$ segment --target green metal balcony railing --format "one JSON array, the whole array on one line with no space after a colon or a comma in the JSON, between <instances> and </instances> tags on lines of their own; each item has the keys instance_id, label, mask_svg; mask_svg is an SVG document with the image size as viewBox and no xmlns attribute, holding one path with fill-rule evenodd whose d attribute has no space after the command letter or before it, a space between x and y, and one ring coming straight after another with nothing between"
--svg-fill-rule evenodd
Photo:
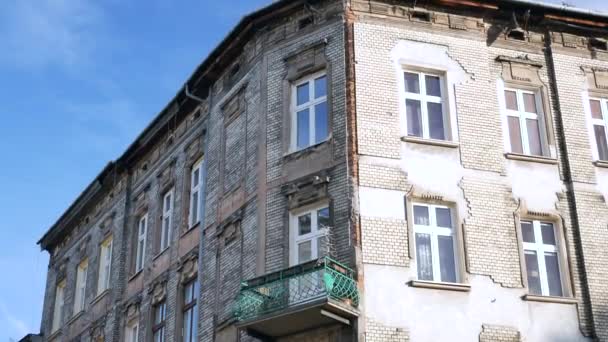
<instances>
[{"instance_id":1,"label":"green metal balcony railing","mask_svg":"<svg viewBox=\"0 0 608 342\"><path fill-rule=\"evenodd\" d=\"M325 257L314 261L247 281L243 283L234 308L234 313L238 321L244 321L322 299L332 299L357 308L359 301L359 295L354 271L328 257Z\"/></svg>"}]
</instances>

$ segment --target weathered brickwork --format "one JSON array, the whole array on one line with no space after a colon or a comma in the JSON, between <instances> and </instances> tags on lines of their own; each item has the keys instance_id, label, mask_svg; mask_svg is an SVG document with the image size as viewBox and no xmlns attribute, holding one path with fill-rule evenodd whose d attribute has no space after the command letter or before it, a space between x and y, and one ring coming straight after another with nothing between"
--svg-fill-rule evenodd
<instances>
[{"instance_id":1,"label":"weathered brickwork","mask_svg":"<svg viewBox=\"0 0 608 342\"><path fill-rule=\"evenodd\" d=\"M405 266L409 266L408 239L406 220L371 218L361 217L361 224L363 237L362 241L363 257L363 262L384 265Z\"/></svg>"},{"instance_id":2,"label":"weathered brickwork","mask_svg":"<svg viewBox=\"0 0 608 342\"><path fill-rule=\"evenodd\" d=\"M365 342L406 342L410 341L408 332L401 328L389 327L373 321L367 321L367 328L365 336Z\"/></svg>"},{"instance_id":3,"label":"weathered brickwork","mask_svg":"<svg viewBox=\"0 0 608 342\"><path fill-rule=\"evenodd\" d=\"M393 190L407 191L408 187L405 172L397 168L371 164L365 164L361 163L359 166L359 185L363 186Z\"/></svg>"},{"instance_id":4,"label":"weathered brickwork","mask_svg":"<svg viewBox=\"0 0 608 342\"><path fill-rule=\"evenodd\" d=\"M521 340L520 334L516 329L512 327L495 325L484 324L482 327L482 331L479 336L479 342L520 342Z\"/></svg>"}]
</instances>

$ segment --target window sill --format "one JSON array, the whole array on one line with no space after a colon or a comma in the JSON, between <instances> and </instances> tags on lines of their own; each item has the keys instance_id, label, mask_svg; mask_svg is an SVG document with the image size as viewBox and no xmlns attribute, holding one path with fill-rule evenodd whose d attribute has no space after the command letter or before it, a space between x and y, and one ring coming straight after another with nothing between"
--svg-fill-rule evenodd
<instances>
[{"instance_id":1,"label":"window sill","mask_svg":"<svg viewBox=\"0 0 608 342\"><path fill-rule=\"evenodd\" d=\"M110 289L106 289L95 297L91 303L91 305L94 305L101 301L110 291Z\"/></svg>"},{"instance_id":2,"label":"window sill","mask_svg":"<svg viewBox=\"0 0 608 342\"><path fill-rule=\"evenodd\" d=\"M556 158L552 158L548 157L531 155L526 155L515 153L505 153L505 158L513 160L532 162L547 164L553 165L557 165L558 161Z\"/></svg>"},{"instance_id":3,"label":"window sill","mask_svg":"<svg viewBox=\"0 0 608 342\"><path fill-rule=\"evenodd\" d=\"M60 328L50 334L47 340L50 341L54 340L60 336L62 335L62 328Z\"/></svg>"},{"instance_id":4,"label":"window sill","mask_svg":"<svg viewBox=\"0 0 608 342\"><path fill-rule=\"evenodd\" d=\"M198 222L191 226L188 226L182 233L180 237L183 237L188 234L192 231L199 227L201 225L201 221L199 220Z\"/></svg>"},{"instance_id":5,"label":"window sill","mask_svg":"<svg viewBox=\"0 0 608 342\"><path fill-rule=\"evenodd\" d=\"M604 160L596 160L598 161L594 161L593 164L594 166L602 168L608 168L608 161Z\"/></svg>"},{"instance_id":6,"label":"window sill","mask_svg":"<svg viewBox=\"0 0 608 342\"><path fill-rule=\"evenodd\" d=\"M82 316L83 316L85 311L83 310L81 310L73 316L66 324L69 325L71 325L76 321Z\"/></svg>"},{"instance_id":7,"label":"window sill","mask_svg":"<svg viewBox=\"0 0 608 342\"><path fill-rule=\"evenodd\" d=\"M290 160L297 159L305 155L311 154L316 152L316 151L320 150L327 144L328 144L331 139L331 134L328 138L316 144L308 146L302 149L297 149L291 150L291 149L286 153L283 156L284 159Z\"/></svg>"},{"instance_id":8,"label":"window sill","mask_svg":"<svg viewBox=\"0 0 608 342\"><path fill-rule=\"evenodd\" d=\"M400 137L403 142L406 142L420 144L436 146L450 148L457 148L459 147L459 143L457 142L445 140L430 139L426 139L418 137L409 136Z\"/></svg>"},{"instance_id":9,"label":"window sill","mask_svg":"<svg viewBox=\"0 0 608 342\"><path fill-rule=\"evenodd\" d=\"M412 287L425 288L430 289L445 290L461 292L468 292L472 289L470 284L456 283L436 282L417 280L408 281L408 285Z\"/></svg>"},{"instance_id":10,"label":"window sill","mask_svg":"<svg viewBox=\"0 0 608 342\"><path fill-rule=\"evenodd\" d=\"M163 255L167 251L170 249L170 245L166 247L156 255L153 257L153 261L155 261Z\"/></svg>"},{"instance_id":11,"label":"window sill","mask_svg":"<svg viewBox=\"0 0 608 342\"><path fill-rule=\"evenodd\" d=\"M539 295L534 295L529 294L522 296L522 299L528 301L543 302L547 303L570 304L577 304L578 300L576 298L568 297L545 296Z\"/></svg>"},{"instance_id":12,"label":"window sill","mask_svg":"<svg viewBox=\"0 0 608 342\"><path fill-rule=\"evenodd\" d=\"M143 271L143 269L142 269L138 271L133 274L128 278L128 282L130 282L137 278Z\"/></svg>"}]
</instances>

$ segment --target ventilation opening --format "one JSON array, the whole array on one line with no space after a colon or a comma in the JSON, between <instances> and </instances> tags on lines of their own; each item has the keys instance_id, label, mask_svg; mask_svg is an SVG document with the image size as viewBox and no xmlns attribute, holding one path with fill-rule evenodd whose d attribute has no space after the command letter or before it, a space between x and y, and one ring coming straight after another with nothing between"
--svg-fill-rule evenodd
<instances>
[{"instance_id":1,"label":"ventilation opening","mask_svg":"<svg viewBox=\"0 0 608 342\"><path fill-rule=\"evenodd\" d=\"M604 51L608 51L608 45L607 41L600 39L596 38L592 38L589 40L589 44L592 49Z\"/></svg>"},{"instance_id":2,"label":"ventilation opening","mask_svg":"<svg viewBox=\"0 0 608 342\"><path fill-rule=\"evenodd\" d=\"M513 29L515 30L511 30L507 35L508 38L514 40L525 41L526 38L525 33L523 30L519 29Z\"/></svg>"},{"instance_id":3,"label":"ventilation opening","mask_svg":"<svg viewBox=\"0 0 608 342\"><path fill-rule=\"evenodd\" d=\"M313 24L313 17L311 16L309 16L299 20L298 25L298 29L301 30Z\"/></svg>"},{"instance_id":4,"label":"ventilation opening","mask_svg":"<svg viewBox=\"0 0 608 342\"><path fill-rule=\"evenodd\" d=\"M411 14L411 19L416 21L425 22L430 22L431 20L431 15L429 12L419 11L412 11Z\"/></svg>"}]
</instances>

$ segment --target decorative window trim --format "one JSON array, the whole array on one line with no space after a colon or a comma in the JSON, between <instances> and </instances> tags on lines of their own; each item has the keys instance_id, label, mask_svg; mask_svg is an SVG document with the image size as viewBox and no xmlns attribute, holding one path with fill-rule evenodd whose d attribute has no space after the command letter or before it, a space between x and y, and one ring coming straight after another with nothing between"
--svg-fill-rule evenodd
<instances>
[{"instance_id":1,"label":"decorative window trim","mask_svg":"<svg viewBox=\"0 0 608 342\"><path fill-rule=\"evenodd\" d=\"M551 223L554 228L555 239L557 244L556 249L558 257L559 268L562 288L562 296L556 298L572 298L574 294L571 281L571 276L572 272L570 263L568 259L568 252L566 246L566 234L564 229L563 218L557 214L532 212L527 210L524 203L520 210L514 214L516 234L518 243L518 249L520 262L520 266L522 277L521 277L524 288L529 289L527 277L527 270L525 262L525 251L523 238L523 234L521 226L521 221L534 221ZM550 296L528 294L531 298L542 297L554 297Z\"/></svg>"}]
</instances>

